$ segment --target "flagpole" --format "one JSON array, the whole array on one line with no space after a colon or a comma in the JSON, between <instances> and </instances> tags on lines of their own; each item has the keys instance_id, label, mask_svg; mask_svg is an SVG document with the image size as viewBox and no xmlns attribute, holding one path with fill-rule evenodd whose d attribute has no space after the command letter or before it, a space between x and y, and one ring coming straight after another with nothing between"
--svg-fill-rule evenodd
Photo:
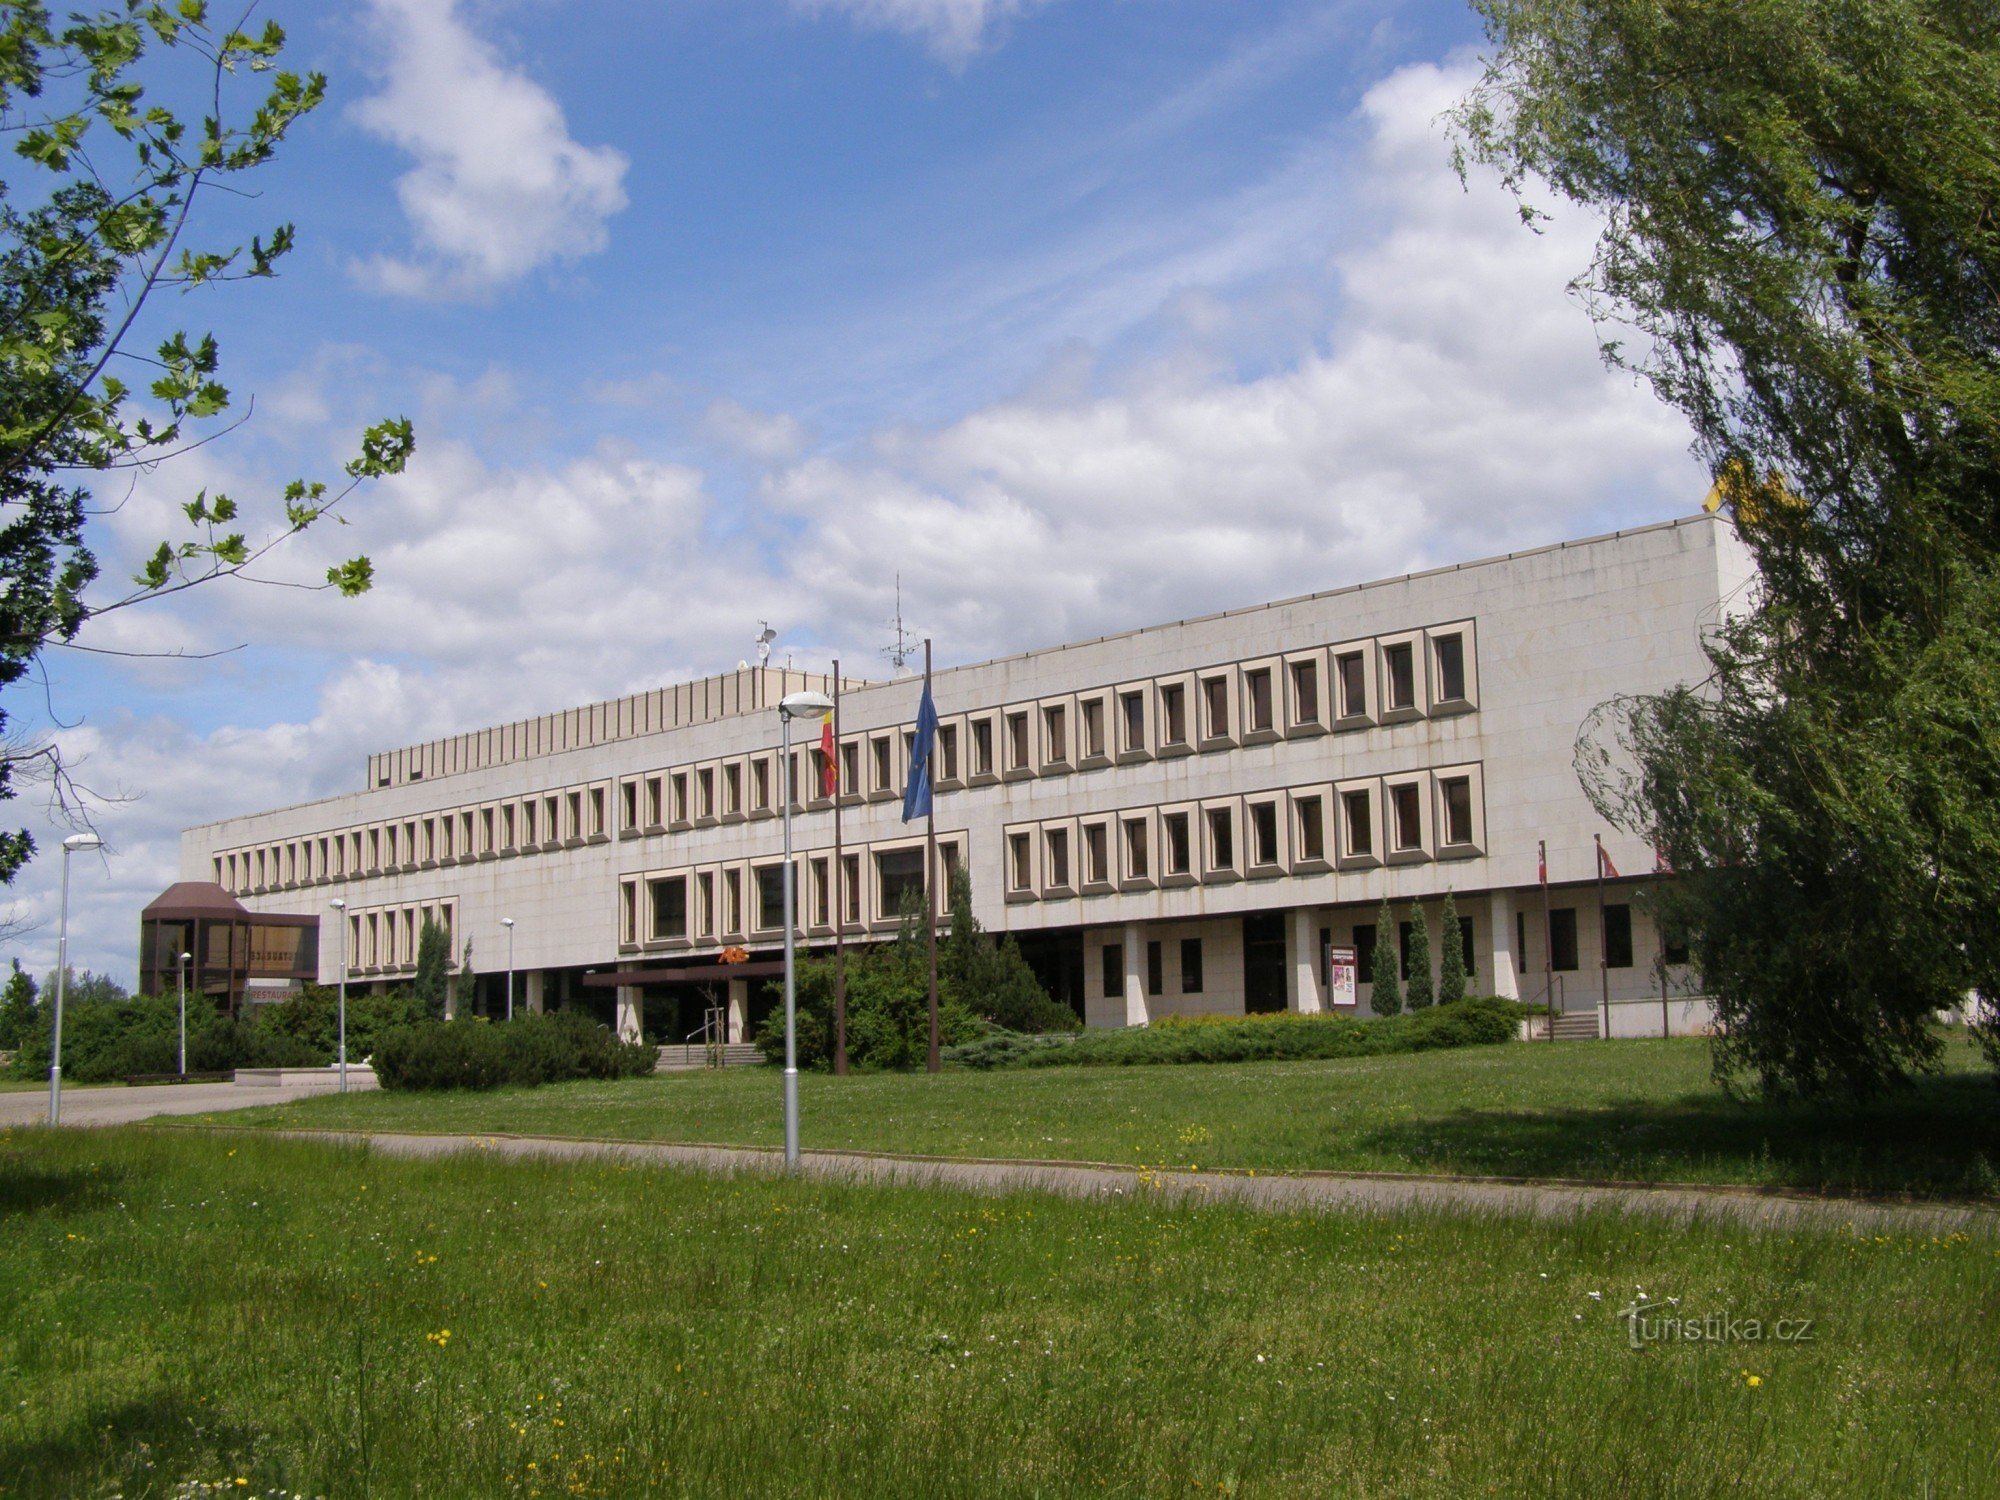
<instances>
[{"instance_id":1,"label":"flagpole","mask_svg":"<svg viewBox=\"0 0 2000 1500\"><path fill-rule=\"evenodd\" d=\"M833 909L835 970L834 983L834 1046L833 1071L839 1077L848 1073L844 960L844 927L846 906L844 888L844 862L842 827L840 711L841 689L840 663L836 658L833 662L832 700L833 756L832 762L834 813Z\"/></svg>"},{"instance_id":2,"label":"flagpole","mask_svg":"<svg viewBox=\"0 0 2000 1500\"><path fill-rule=\"evenodd\" d=\"M1548 1040L1555 1041L1554 982L1552 938L1552 922L1547 865L1546 840L1539 841L1539 874L1541 886L1544 922L1545 985L1544 1002L1547 1014Z\"/></svg>"},{"instance_id":3,"label":"flagpole","mask_svg":"<svg viewBox=\"0 0 2000 1500\"><path fill-rule=\"evenodd\" d=\"M1601 998L1603 1017L1603 1039L1610 1040L1608 977L1608 939L1604 887L1605 856L1600 835L1594 835L1596 850L1597 900L1599 917Z\"/></svg>"},{"instance_id":4,"label":"flagpole","mask_svg":"<svg viewBox=\"0 0 2000 1500\"><path fill-rule=\"evenodd\" d=\"M935 745L926 754L925 771L928 792L926 814L926 865L925 888L928 968L928 1000L929 1038L926 1070L933 1073L941 1072L939 998L936 932L937 923L936 896L937 854L934 811L935 783L934 769ZM925 698L931 700L932 654L931 639L925 638Z\"/></svg>"}]
</instances>

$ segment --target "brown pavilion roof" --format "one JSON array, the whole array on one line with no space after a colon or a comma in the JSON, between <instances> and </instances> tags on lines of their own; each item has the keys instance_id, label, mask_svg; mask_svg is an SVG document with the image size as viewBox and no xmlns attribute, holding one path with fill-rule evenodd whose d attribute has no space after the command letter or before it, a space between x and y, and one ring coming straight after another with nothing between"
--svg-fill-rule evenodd
<instances>
[{"instance_id":1,"label":"brown pavilion roof","mask_svg":"<svg viewBox=\"0 0 2000 1500\"><path fill-rule=\"evenodd\" d=\"M251 914L236 898L215 882L185 881L172 885L144 908L141 918L170 920L246 918Z\"/></svg>"}]
</instances>

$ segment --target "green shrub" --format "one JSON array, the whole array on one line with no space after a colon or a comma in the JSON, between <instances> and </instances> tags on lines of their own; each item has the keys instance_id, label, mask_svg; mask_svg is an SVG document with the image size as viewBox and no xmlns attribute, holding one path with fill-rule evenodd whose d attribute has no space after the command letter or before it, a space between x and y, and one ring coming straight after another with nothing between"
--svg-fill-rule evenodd
<instances>
[{"instance_id":1,"label":"green shrub","mask_svg":"<svg viewBox=\"0 0 2000 1500\"><path fill-rule=\"evenodd\" d=\"M1524 1009L1515 1002L1485 996L1406 1015L1367 1020L1331 1015L1280 1014L1239 1017L1168 1018L1149 1027L1091 1032L1058 1047L1009 1049L997 1046L971 1066L1125 1066L1291 1059L1323 1059L1380 1055L1503 1042L1515 1038Z\"/></svg>"},{"instance_id":2,"label":"green shrub","mask_svg":"<svg viewBox=\"0 0 2000 1500\"><path fill-rule=\"evenodd\" d=\"M1067 1048L1077 1040L1077 1033L1068 1031L1040 1034L1025 1034L1002 1030L996 1030L975 1040L944 1050L941 1058L946 1065L978 1070L987 1070L1017 1065L1030 1054Z\"/></svg>"},{"instance_id":3,"label":"green shrub","mask_svg":"<svg viewBox=\"0 0 2000 1500\"><path fill-rule=\"evenodd\" d=\"M325 1065L336 1060L339 1029L338 988L307 984L282 1001L260 1006L252 1014L251 1024L275 1044ZM350 1062L365 1060L375 1051L378 1037L392 1028L406 1026L428 1018L421 1002L409 991L398 988L381 994L351 988L347 998L347 1054Z\"/></svg>"},{"instance_id":4,"label":"green shrub","mask_svg":"<svg viewBox=\"0 0 2000 1500\"><path fill-rule=\"evenodd\" d=\"M107 1082L138 1075L175 1073L178 1062L178 996L64 1001L63 1075L76 1082ZM326 1061L314 1049L285 1034L268 1032L247 1020L231 1020L204 996L190 994L187 1004L187 1065L190 1072L215 1072L255 1066L307 1066ZM53 1004L40 1006L9 1070L14 1077L45 1077L49 1069Z\"/></svg>"},{"instance_id":5,"label":"green shrub","mask_svg":"<svg viewBox=\"0 0 2000 1500\"><path fill-rule=\"evenodd\" d=\"M546 1014L525 1013L508 1022L420 1020L385 1030L376 1041L372 1058L378 1082L387 1090L488 1089L505 1085L532 1086L571 1079L631 1077L652 1071L657 1051L645 1043L626 1043L581 1010Z\"/></svg>"},{"instance_id":6,"label":"green shrub","mask_svg":"<svg viewBox=\"0 0 2000 1500\"><path fill-rule=\"evenodd\" d=\"M1409 976L1405 1000L1406 1007L1413 1012L1432 1007L1435 996L1431 967L1431 954L1427 920L1421 907L1413 901L1410 907L1411 934L1408 957Z\"/></svg>"}]
</instances>

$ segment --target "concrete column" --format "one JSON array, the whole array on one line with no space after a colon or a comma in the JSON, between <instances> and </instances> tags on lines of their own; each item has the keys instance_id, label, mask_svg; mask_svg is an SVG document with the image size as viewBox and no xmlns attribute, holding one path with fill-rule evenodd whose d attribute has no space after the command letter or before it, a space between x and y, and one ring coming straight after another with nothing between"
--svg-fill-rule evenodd
<instances>
[{"instance_id":1,"label":"concrete column","mask_svg":"<svg viewBox=\"0 0 2000 1500\"><path fill-rule=\"evenodd\" d=\"M1291 1010L1304 1014L1320 1013L1326 1006L1320 983L1318 940L1319 924L1317 913L1308 908L1293 910L1288 928L1290 953L1288 999Z\"/></svg>"},{"instance_id":2,"label":"concrete column","mask_svg":"<svg viewBox=\"0 0 2000 1500\"><path fill-rule=\"evenodd\" d=\"M747 1020L749 981L741 979L728 980L726 1039L730 1044L749 1040L747 1033Z\"/></svg>"},{"instance_id":3,"label":"concrete column","mask_svg":"<svg viewBox=\"0 0 2000 1500\"><path fill-rule=\"evenodd\" d=\"M448 975L446 979L444 1016L446 1020L453 1020L457 1018L460 975Z\"/></svg>"},{"instance_id":4,"label":"concrete column","mask_svg":"<svg viewBox=\"0 0 2000 1500\"><path fill-rule=\"evenodd\" d=\"M619 986L616 990L615 1030L620 1040L629 1042L640 1040L642 1035L641 1020L641 989L636 986Z\"/></svg>"},{"instance_id":5,"label":"concrete column","mask_svg":"<svg viewBox=\"0 0 2000 1500\"><path fill-rule=\"evenodd\" d=\"M1519 956L1516 952L1516 923L1513 897L1510 892L1496 891L1491 894L1489 917L1490 938L1488 948L1492 971L1491 975L1492 993L1505 998L1519 998L1518 967Z\"/></svg>"},{"instance_id":6,"label":"concrete column","mask_svg":"<svg viewBox=\"0 0 2000 1500\"><path fill-rule=\"evenodd\" d=\"M1122 945L1125 976L1125 1024L1130 1027L1149 1024L1148 998L1145 990L1144 929L1141 924L1129 923L1125 925Z\"/></svg>"},{"instance_id":7,"label":"concrete column","mask_svg":"<svg viewBox=\"0 0 2000 1500\"><path fill-rule=\"evenodd\" d=\"M535 970L527 970L523 976L523 992L526 1010L530 1013L539 1014L545 1010L545 975L543 971ZM517 994L517 1000L523 997Z\"/></svg>"}]
</instances>

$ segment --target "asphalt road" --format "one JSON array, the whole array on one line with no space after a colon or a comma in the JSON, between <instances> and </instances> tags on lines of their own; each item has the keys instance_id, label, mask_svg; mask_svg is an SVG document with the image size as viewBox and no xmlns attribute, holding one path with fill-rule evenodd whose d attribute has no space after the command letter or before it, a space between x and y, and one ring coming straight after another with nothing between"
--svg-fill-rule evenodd
<instances>
[{"instance_id":1,"label":"asphalt road","mask_svg":"<svg viewBox=\"0 0 2000 1500\"><path fill-rule=\"evenodd\" d=\"M130 1123L162 1115L185 1115L289 1102L326 1091L314 1086L254 1087L225 1083L194 1083L186 1084L63 1088L61 1113L64 1126L102 1126ZM45 1089L0 1092L0 1126L39 1124L47 1119L48 1095Z\"/></svg>"}]
</instances>

